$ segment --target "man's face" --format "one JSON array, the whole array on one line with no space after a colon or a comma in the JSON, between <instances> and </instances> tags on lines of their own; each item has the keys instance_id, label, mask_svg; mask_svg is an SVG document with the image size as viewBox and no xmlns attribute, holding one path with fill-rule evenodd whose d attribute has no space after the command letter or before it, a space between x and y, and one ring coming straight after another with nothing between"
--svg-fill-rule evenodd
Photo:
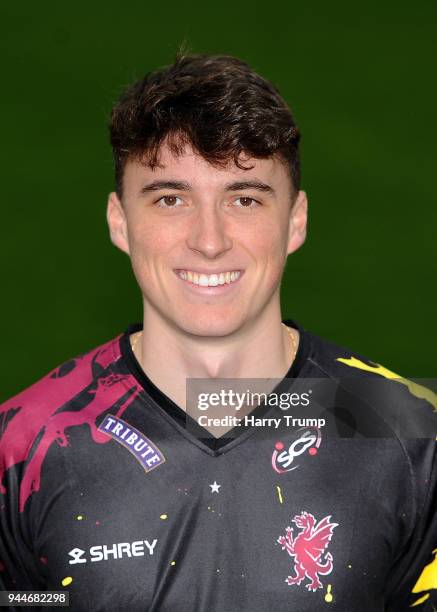
<instances>
[{"instance_id":1,"label":"man's face","mask_svg":"<svg viewBox=\"0 0 437 612\"><path fill-rule=\"evenodd\" d=\"M245 166L254 166L249 170L239 169L232 160L226 168L216 168L188 148L176 158L164 144L160 152L160 165L154 169L133 161L127 161L123 180L124 188L122 204L115 193L110 193L107 213L112 242L130 255L133 270L144 297L144 308L180 330L198 336L231 334L267 311L277 316L280 283L287 255L297 249L305 240L306 222L306 196L301 191L294 200L288 171L280 160L272 158L262 160L241 158Z\"/></svg>"}]
</instances>

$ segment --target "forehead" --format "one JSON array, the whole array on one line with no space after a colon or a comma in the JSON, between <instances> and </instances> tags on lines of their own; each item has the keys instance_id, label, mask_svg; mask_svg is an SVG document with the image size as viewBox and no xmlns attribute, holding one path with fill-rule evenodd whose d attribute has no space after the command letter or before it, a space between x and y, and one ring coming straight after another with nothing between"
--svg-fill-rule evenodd
<instances>
[{"instance_id":1,"label":"forehead","mask_svg":"<svg viewBox=\"0 0 437 612\"><path fill-rule=\"evenodd\" d=\"M289 172L284 162L276 157L259 159L241 154L238 161L245 168L239 168L232 159L224 166L213 165L187 145L180 155L175 155L167 145L163 144L159 150L158 159L159 164L152 169L148 164L133 160L128 160L125 166L123 181L125 189L134 188L144 181L152 179L177 179L192 183L193 188L219 188L229 181L255 179L266 181L278 188L282 186L289 189L291 185Z\"/></svg>"}]
</instances>

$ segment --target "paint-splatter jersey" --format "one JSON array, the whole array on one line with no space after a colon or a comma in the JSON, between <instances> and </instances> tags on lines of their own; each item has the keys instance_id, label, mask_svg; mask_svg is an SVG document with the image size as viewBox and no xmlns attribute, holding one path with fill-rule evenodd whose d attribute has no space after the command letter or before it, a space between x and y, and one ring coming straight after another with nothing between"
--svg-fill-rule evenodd
<instances>
[{"instance_id":1,"label":"paint-splatter jersey","mask_svg":"<svg viewBox=\"0 0 437 612\"><path fill-rule=\"evenodd\" d=\"M263 612L270 610L370 612L435 609L437 589L436 395L351 351L321 339L293 321L285 321L301 332L298 353L287 377L275 389L276 397L294 399L287 406L265 399L219 440L165 396L142 371L130 347L129 334L141 328L137 324L115 339L64 364L0 407L0 590L68 590L71 611Z\"/></svg>"}]
</instances>

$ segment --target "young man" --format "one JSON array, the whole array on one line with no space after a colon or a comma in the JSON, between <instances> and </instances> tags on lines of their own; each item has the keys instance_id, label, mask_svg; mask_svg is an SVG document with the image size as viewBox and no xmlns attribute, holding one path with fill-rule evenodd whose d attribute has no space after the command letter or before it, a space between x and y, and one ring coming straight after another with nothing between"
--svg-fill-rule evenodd
<instances>
[{"instance_id":1,"label":"young man","mask_svg":"<svg viewBox=\"0 0 437 612\"><path fill-rule=\"evenodd\" d=\"M299 133L289 109L275 88L240 60L224 56L187 56L137 82L125 92L111 114L111 140L115 158L116 189L108 198L107 216L112 243L129 255L143 298L144 321L100 347L67 362L2 406L0 580L2 589L68 591L72 610L178 610L182 612L294 610L301 612L328 609L347 611L431 610L437 587L435 552L437 546L434 395L360 355L319 338L294 321L281 321L279 291L286 258L303 244L306 235L307 199L299 184ZM198 404L188 401L191 382L203 391ZM248 401L257 381L264 381L259 403ZM236 388L243 381L244 394L223 389L229 379ZM209 393L208 382L223 384L221 393Z\"/></svg>"}]
</instances>

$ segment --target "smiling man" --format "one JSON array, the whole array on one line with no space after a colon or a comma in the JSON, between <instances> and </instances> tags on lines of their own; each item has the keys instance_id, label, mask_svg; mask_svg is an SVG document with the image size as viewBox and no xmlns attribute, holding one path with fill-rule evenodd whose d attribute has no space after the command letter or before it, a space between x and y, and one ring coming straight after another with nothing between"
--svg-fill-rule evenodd
<instances>
[{"instance_id":1,"label":"smiling man","mask_svg":"<svg viewBox=\"0 0 437 612\"><path fill-rule=\"evenodd\" d=\"M292 186L289 167L277 155L264 160L240 154L238 161L248 169L239 168L231 159L221 168L208 162L176 133L164 139L159 152L159 166L151 168L135 160L126 161L121 194L111 193L108 205L108 221L113 243L130 255L134 272L143 295L144 311L143 330L133 337L137 357L144 370L159 388L179 406L186 406L186 379L198 377L245 378L283 378L290 367L290 352L298 343L298 330L281 326L279 287L287 255L297 249L305 239L307 203L305 193ZM176 143L181 148L176 155L172 148Z\"/></svg>"},{"instance_id":2,"label":"smiling man","mask_svg":"<svg viewBox=\"0 0 437 612\"><path fill-rule=\"evenodd\" d=\"M301 247L306 238L307 197L300 187L299 132L288 106L275 87L240 60L226 56L185 56L127 88L113 109L110 128L115 164L115 190L108 197L107 218L112 243L128 255L143 299L143 319L109 342L68 361L0 407L3 423L0 444L0 588L9 591L9 604L19 609L21 600L12 591L57 591L57 597L69 595L71 610L264 612L268 609L370 611L431 610L437 589L437 546L435 449L437 397L359 354L318 337L293 320L281 320L280 285L287 257Z\"/></svg>"}]
</instances>

